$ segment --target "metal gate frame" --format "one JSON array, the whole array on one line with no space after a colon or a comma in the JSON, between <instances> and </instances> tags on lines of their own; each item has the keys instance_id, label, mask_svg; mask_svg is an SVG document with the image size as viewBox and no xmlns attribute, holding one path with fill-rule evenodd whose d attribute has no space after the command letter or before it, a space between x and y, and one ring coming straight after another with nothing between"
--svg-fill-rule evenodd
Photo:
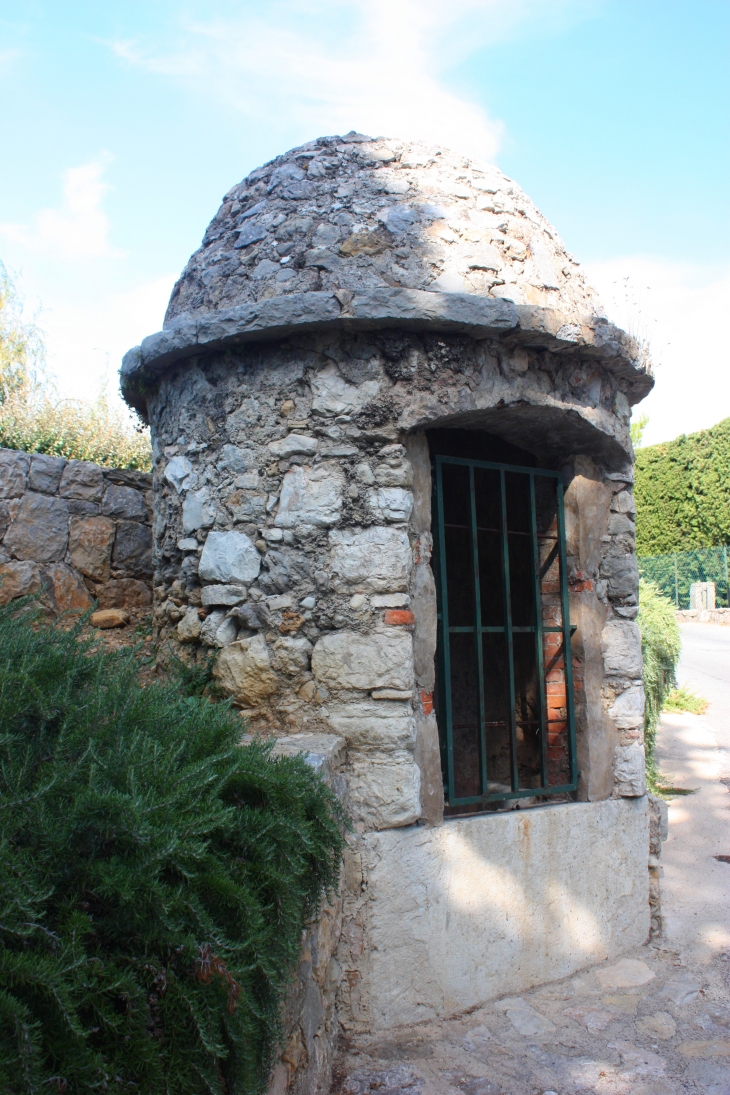
<instances>
[{"instance_id":1,"label":"metal gate frame","mask_svg":"<svg viewBox=\"0 0 730 1095\"><path fill-rule=\"evenodd\" d=\"M564 493L560 472L449 456L435 455L432 459L435 473L434 494L437 534L434 539L438 605L438 652L440 715L446 725L438 728L445 762L444 791L448 806L483 805L504 800L575 792L578 776L576 750L573 675L569 602L564 513ZM506 634L509 669L509 715L511 792L498 792L458 798L455 791L451 686L450 634L476 632L479 701L480 787L488 787L482 643L484 633ZM445 542L442 470L445 463L469 467L470 521L475 605L475 627L449 627ZM482 627L474 474L476 468L498 471L500 475L501 509L501 555L504 598L504 627ZM535 626L512 627L505 476L506 472L529 475L530 509L535 615ZM517 732L513 637L514 633L535 633L540 701L541 787L520 789L517 760ZM548 784L547 735L543 649L544 633L563 634L570 782L557 786ZM562 627L543 626L540 605L540 594L535 483L535 476L555 479L556 485Z\"/></svg>"}]
</instances>

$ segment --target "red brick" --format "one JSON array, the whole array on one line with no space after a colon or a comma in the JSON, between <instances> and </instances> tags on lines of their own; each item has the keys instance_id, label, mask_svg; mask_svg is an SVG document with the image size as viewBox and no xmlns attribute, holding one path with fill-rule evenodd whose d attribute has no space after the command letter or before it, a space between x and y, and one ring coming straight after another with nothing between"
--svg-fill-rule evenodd
<instances>
[{"instance_id":1,"label":"red brick","mask_svg":"<svg viewBox=\"0 0 730 1095\"><path fill-rule=\"evenodd\" d=\"M384 614L384 620L385 624L396 626L412 625L414 622L414 615L410 610L402 609L387 609Z\"/></svg>"},{"instance_id":2,"label":"red brick","mask_svg":"<svg viewBox=\"0 0 730 1095\"><path fill-rule=\"evenodd\" d=\"M421 695L421 700L422 710L424 715L430 715L433 711L433 694L422 690Z\"/></svg>"}]
</instances>

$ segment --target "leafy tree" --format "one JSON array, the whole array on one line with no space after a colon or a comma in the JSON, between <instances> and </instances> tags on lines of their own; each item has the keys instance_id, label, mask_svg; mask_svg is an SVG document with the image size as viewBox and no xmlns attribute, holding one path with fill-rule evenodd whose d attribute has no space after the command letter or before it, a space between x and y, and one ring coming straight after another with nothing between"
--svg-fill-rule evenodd
<instances>
[{"instance_id":1,"label":"leafy tree","mask_svg":"<svg viewBox=\"0 0 730 1095\"><path fill-rule=\"evenodd\" d=\"M323 892L336 884L342 844L340 808L336 799L302 758L273 758L264 743L240 744L242 721L228 705L181 694L171 683L139 686L134 652L103 653L83 638L82 626L48 625L26 601L0 609L0 1088L8 1095L99 1092L156 1095L247 1095L264 1090L279 1027L280 1006L297 959L303 926L316 911Z\"/></svg>"}]
</instances>

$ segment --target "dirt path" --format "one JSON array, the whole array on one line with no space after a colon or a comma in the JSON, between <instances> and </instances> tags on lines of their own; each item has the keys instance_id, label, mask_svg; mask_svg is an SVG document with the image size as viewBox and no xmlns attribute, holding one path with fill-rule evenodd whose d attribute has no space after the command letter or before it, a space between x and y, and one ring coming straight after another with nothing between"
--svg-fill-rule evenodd
<instances>
[{"instance_id":1,"label":"dirt path","mask_svg":"<svg viewBox=\"0 0 730 1095\"><path fill-rule=\"evenodd\" d=\"M670 809L670 836L664 847L663 909L667 931L660 942L516 998L497 1000L474 1012L442 1022L421 1024L343 1043L333 1093L349 1095L519 1095L730 1095L730 865L713 857L730 851L730 785L720 781L730 776L730 631L703 624L683 628L685 647L679 678L712 701L706 716L667 716L659 736L659 761L678 786L698 788L695 794L674 799Z\"/></svg>"}]
</instances>

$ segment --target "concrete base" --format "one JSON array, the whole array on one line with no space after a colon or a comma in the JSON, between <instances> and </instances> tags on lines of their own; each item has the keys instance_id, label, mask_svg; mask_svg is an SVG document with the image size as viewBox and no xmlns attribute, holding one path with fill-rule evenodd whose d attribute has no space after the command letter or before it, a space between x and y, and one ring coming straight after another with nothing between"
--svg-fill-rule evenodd
<instances>
[{"instance_id":1,"label":"concrete base","mask_svg":"<svg viewBox=\"0 0 730 1095\"><path fill-rule=\"evenodd\" d=\"M649 811L646 797L566 804L448 821L439 828L418 827L365 834L359 841L363 883L360 900L349 902L352 921L363 925L366 943L357 962L359 976L352 970L353 954L343 955L350 985L357 983L357 1001L341 1001L341 1020L357 1029L378 1029L451 1015L498 997L518 993L626 951L646 941L650 927L648 859ZM343 939L353 936L345 923Z\"/></svg>"}]
</instances>

